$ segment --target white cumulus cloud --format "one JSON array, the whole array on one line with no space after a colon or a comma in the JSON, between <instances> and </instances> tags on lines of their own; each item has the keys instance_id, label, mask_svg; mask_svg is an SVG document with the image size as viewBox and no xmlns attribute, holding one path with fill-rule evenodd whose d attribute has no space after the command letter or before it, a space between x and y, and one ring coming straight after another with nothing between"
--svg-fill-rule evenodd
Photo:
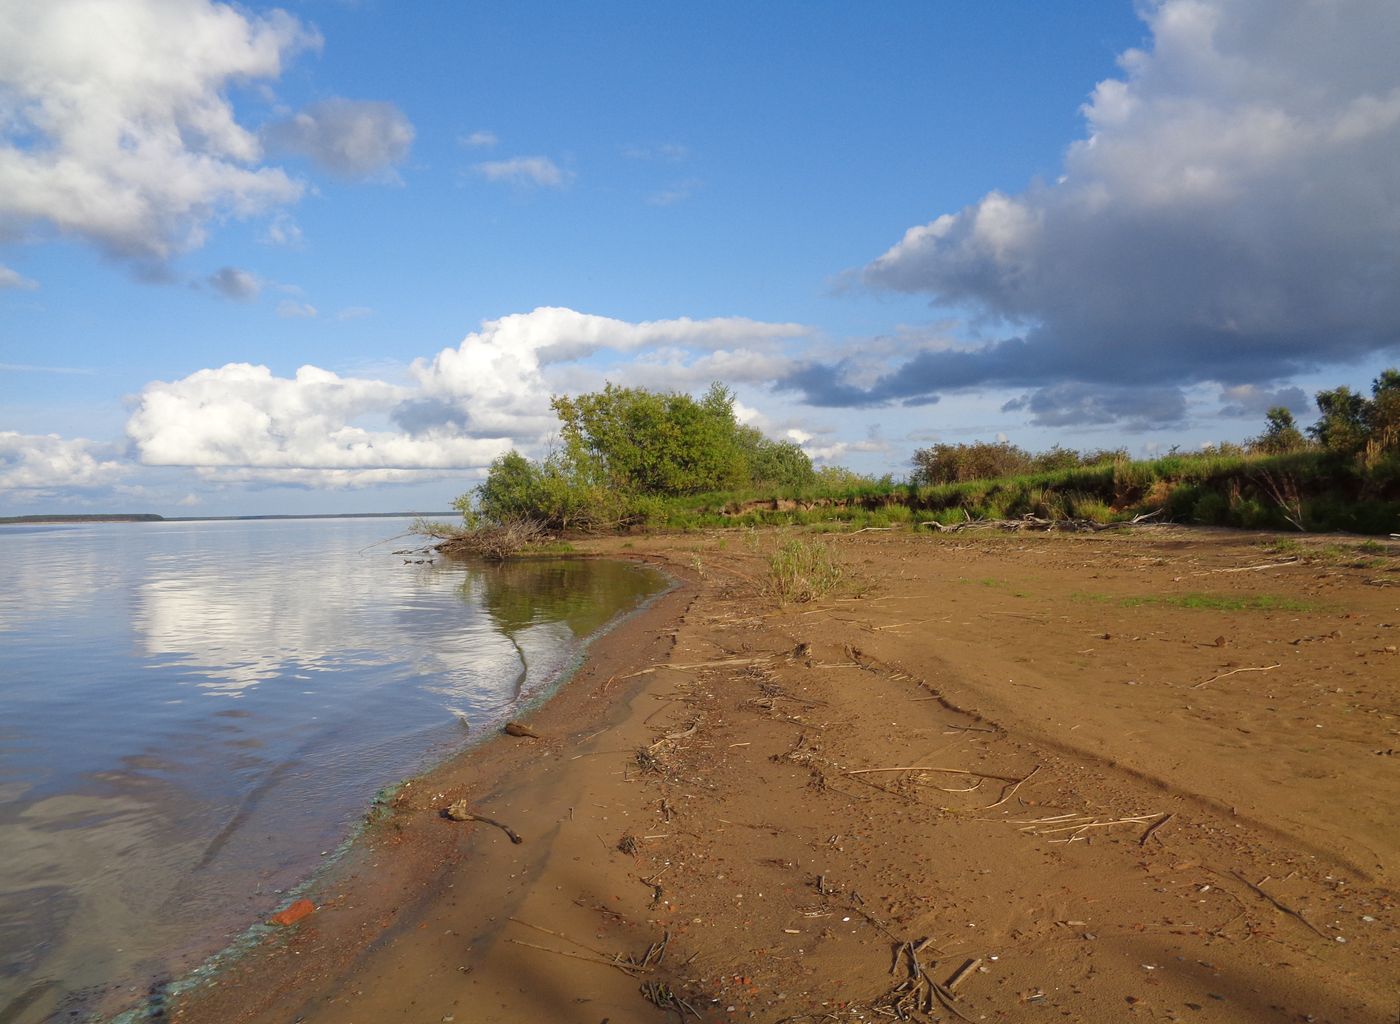
<instances>
[{"instance_id":1,"label":"white cumulus cloud","mask_svg":"<svg viewBox=\"0 0 1400 1024\"><path fill-rule=\"evenodd\" d=\"M33 492L40 497L62 490L87 489L110 485L128 473L131 465L119 459L109 446L80 438L65 439L57 435L33 435L0 430L0 492Z\"/></svg>"},{"instance_id":2,"label":"white cumulus cloud","mask_svg":"<svg viewBox=\"0 0 1400 1024\"><path fill-rule=\"evenodd\" d=\"M376 378L390 374L370 369L362 376L344 376L316 366L303 366L290 377L278 376L269 367L242 363L203 369L174 381L152 381L140 391L126 426L130 457L85 440L0 433L0 490L92 488L144 469L186 469L202 480L222 485L340 488L418 482L449 477L466 482L481 476L492 461L513 446L534 451L558 429L550 396L600 386L596 363L617 360L612 378L619 383L695 388L717 377L762 380L788 365L781 346L809 332L800 324L762 322L740 317L632 322L552 306L483 322L458 345L411 363L399 384ZM584 362L591 364L579 387L569 383Z\"/></svg>"},{"instance_id":3,"label":"white cumulus cloud","mask_svg":"<svg viewBox=\"0 0 1400 1024\"><path fill-rule=\"evenodd\" d=\"M0 4L0 233L18 234L45 227L88 240L112 255L157 268L176 252L200 245L209 221L224 216L248 216L298 199L303 187L278 168L258 166L262 155L257 136L238 123L226 92L231 85L277 78L293 53L320 45L319 36L288 14L274 10L261 15L211 0L11 0Z\"/></svg>"},{"instance_id":4,"label":"white cumulus cloud","mask_svg":"<svg viewBox=\"0 0 1400 1024\"><path fill-rule=\"evenodd\" d=\"M550 368L579 360L601 351L630 352L671 347L719 353L732 346L766 346L809 333L801 324L769 323L740 317L701 319L682 318L634 323L557 307L542 307L529 312L486 321L455 348L445 349L431 360L417 359L411 369L421 388L423 400L400 412L400 423L425 423L437 418L454 420L475 433L533 438L547 434L556 424L548 402L560 381L549 373ZM621 372L619 383L637 383L631 363ZM731 352L720 362L737 363L738 357ZM684 375L693 383L695 375L672 374L678 384Z\"/></svg>"},{"instance_id":5,"label":"white cumulus cloud","mask_svg":"<svg viewBox=\"0 0 1400 1024\"><path fill-rule=\"evenodd\" d=\"M372 426L407 397L405 389L380 381L348 378L311 366L301 367L292 378L278 378L265 366L230 364L217 369L205 369L173 382L152 382L141 392L137 408L128 421L127 432L145 465L198 467L203 469L274 471L255 475L276 477L278 471L371 471L376 480L386 478L383 472L484 466L509 445L499 439L480 439L442 432L414 435Z\"/></svg>"}]
</instances>

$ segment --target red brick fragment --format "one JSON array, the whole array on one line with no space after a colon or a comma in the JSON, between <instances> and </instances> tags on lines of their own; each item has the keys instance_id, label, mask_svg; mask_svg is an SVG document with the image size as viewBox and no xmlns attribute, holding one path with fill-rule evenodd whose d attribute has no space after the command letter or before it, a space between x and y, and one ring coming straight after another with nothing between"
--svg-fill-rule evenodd
<instances>
[{"instance_id":1,"label":"red brick fragment","mask_svg":"<svg viewBox=\"0 0 1400 1024\"><path fill-rule=\"evenodd\" d=\"M290 926L315 912L316 908L310 899L303 898L293 902L290 906L269 918L269 923L281 926Z\"/></svg>"}]
</instances>

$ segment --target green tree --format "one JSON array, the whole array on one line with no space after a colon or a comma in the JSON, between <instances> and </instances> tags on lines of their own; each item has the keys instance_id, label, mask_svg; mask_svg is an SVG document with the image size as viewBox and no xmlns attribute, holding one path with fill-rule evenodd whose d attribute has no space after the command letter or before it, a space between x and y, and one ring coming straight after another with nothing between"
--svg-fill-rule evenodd
<instances>
[{"instance_id":1,"label":"green tree","mask_svg":"<svg viewBox=\"0 0 1400 1024\"><path fill-rule=\"evenodd\" d=\"M700 401L680 392L658 393L639 388L623 388L609 383L602 392L553 399L552 405L561 422L561 431L568 459L583 472L620 491L637 494L681 495L736 488L749 482L749 468L733 411L734 394L717 382Z\"/></svg>"},{"instance_id":2,"label":"green tree","mask_svg":"<svg viewBox=\"0 0 1400 1024\"><path fill-rule=\"evenodd\" d=\"M1391 368L1383 371L1373 383L1372 398L1365 411L1365 417L1369 446L1383 454L1400 453L1400 370Z\"/></svg>"},{"instance_id":3,"label":"green tree","mask_svg":"<svg viewBox=\"0 0 1400 1024\"><path fill-rule=\"evenodd\" d=\"M502 523L518 518L532 519L554 529L610 529L649 517L666 498L715 491L734 490L755 483L778 487L801 487L816 479L809 458L795 443L774 441L736 421L733 392L717 382L699 399L683 393L660 393L608 384L603 391L574 397L556 396L551 403L560 420L561 447L535 463L514 450L492 462L485 482L456 502L469 524Z\"/></svg>"},{"instance_id":4,"label":"green tree","mask_svg":"<svg viewBox=\"0 0 1400 1024\"><path fill-rule=\"evenodd\" d=\"M494 522L501 522L514 517L531 515L538 509L541 487L539 468L513 449L491 462L486 480L473 491L458 498L454 506L470 524L478 516Z\"/></svg>"},{"instance_id":5,"label":"green tree","mask_svg":"<svg viewBox=\"0 0 1400 1024\"><path fill-rule=\"evenodd\" d=\"M766 437L758 429L740 426L738 436L747 464L750 485L767 486L787 489L805 487L815 482L816 476L811 460L798 444L788 441L776 441Z\"/></svg>"},{"instance_id":6,"label":"green tree","mask_svg":"<svg viewBox=\"0 0 1400 1024\"><path fill-rule=\"evenodd\" d=\"M1339 453L1350 454L1360 451L1364 446L1367 436L1366 412L1369 403L1363 395L1353 392L1348 387L1342 386L1329 391L1321 391L1316 394L1316 403L1321 417L1307 431L1326 450Z\"/></svg>"},{"instance_id":7,"label":"green tree","mask_svg":"<svg viewBox=\"0 0 1400 1024\"><path fill-rule=\"evenodd\" d=\"M1290 410L1283 406L1274 406L1267 411L1265 431L1258 437L1247 442L1250 449L1265 454L1283 454L1301 450L1307 447L1308 442L1298 428Z\"/></svg>"}]
</instances>

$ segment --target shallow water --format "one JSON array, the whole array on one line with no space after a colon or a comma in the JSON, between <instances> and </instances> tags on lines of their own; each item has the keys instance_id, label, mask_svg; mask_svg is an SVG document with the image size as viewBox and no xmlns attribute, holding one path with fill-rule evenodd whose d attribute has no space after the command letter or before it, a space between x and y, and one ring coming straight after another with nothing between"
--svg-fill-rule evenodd
<instances>
[{"instance_id":1,"label":"shallow water","mask_svg":"<svg viewBox=\"0 0 1400 1024\"><path fill-rule=\"evenodd\" d=\"M40 1021L56 1010L111 1005L179 976L269 912L351 832L376 790L460 749L548 691L598 629L664 586L654 571L622 563L563 558L484 567L455 561L405 565L405 521L384 519L0 527L0 1022Z\"/></svg>"}]
</instances>

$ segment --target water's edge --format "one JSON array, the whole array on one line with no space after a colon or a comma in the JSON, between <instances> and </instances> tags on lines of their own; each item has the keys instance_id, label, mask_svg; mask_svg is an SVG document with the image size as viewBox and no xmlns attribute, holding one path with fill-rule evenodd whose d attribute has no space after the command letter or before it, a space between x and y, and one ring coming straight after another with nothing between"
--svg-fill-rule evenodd
<instances>
[{"instance_id":1,"label":"water's edge","mask_svg":"<svg viewBox=\"0 0 1400 1024\"><path fill-rule=\"evenodd\" d=\"M283 893L284 899L268 916L311 894L327 882L405 785L433 774L450 763L469 756L500 736L493 731L467 738L465 745L424 766L414 775L380 788L371 798L363 814L358 815L347 836L333 848L308 877ZM260 919L190 971L150 992L139 1005L106 1019L106 1024L134 1024L163 1018L171 1000L217 977L220 972L237 964L244 955L257 948L266 937L282 930ZM515 710L522 717L544 705L561 691L584 664L595 641L652 609L656 603L676 590L682 582L659 564L650 560L612 558L630 565L642 564L662 578L664 585L641 601L635 608L618 614L579 642L576 652L565 667ZM566 557L594 560L594 556L572 554Z\"/></svg>"}]
</instances>

